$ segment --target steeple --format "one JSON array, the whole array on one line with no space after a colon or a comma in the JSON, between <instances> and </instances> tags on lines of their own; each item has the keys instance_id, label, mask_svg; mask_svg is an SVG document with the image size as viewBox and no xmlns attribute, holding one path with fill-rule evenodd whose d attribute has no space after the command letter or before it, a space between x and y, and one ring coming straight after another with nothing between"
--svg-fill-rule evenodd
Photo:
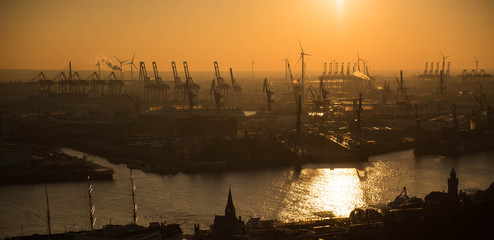
<instances>
[{"instance_id":1,"label":"steeple","mask_svg":"<svg viewBox=\"0 0 494 240\"><path fill-rule=\"evenodd\" d=\"M454 168L453 168L450 173L450 178L448 178L448 196L449 196L451 200L457 201L458 197L458 179L456 176L456 172Z\"/></svg>"},{"instance_id":2,"label":"steeple","mask_svg":"<svg viewBox=\"0 0 494 240\"><path fill-rule=\"evenodd\" d=\"M225 210L225 216L228 217L230 216L236 218L235 208L233 204L232 196L231 192L231 188L229 185L229 191L227 203Z\"/></svg>"}]
</instances>

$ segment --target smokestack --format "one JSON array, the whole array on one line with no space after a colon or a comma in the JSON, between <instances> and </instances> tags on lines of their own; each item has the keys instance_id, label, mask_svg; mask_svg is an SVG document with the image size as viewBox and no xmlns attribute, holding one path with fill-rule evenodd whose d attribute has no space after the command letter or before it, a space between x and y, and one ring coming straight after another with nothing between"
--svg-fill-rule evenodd
<instances>
[{"instance_id":1,"label":"smokestack","mask_svg":"<svg viewBox=\"0 0 494 240\"><path fill-rule=\"evenodd\" d=\"M72 80L71 64L71 61L69 61L69 79Z\"/></svg>"}]
</instances>

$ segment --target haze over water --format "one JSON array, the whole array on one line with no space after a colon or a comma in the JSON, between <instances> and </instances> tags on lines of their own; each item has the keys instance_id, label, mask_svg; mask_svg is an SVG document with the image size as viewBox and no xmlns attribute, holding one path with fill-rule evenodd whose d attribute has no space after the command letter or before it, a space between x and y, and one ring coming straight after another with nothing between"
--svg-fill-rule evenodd
<instances>
[{"instance_id":1,"label":"haze over water","mask_svg":"<svg viewBox=\"0 0 494 240\"><path fill-rule=\"evenodd\" d=\"M409 195L424 198L429 192L447 190L447 178L452 167L456 169L459 179L459 189L486 189L494 180L494 152L485 152L453 159L431 156L427 156L416 159L411 150L371 157L369 163L358 170L352 167L344 168L328 165L308 165L298 174L290 167L218 173L182 174L163 176L134 170L134 181L137 187L136 198L138 209L139 224L146 225L150 222L159 221L182 224L182 229L187 233L193 232L193 224L201 224L201 228L208 228L214 219L214 214L223 215L228 193L228 186L231 185L234 203L237 214L248 220L248 216L276 219L284 221L315 218L314 212L331 211L338 217L346 217L355 207L378 206L393 200L406 185ZM0 236L12 236L21 235L21 229L25 235L46 233L46 223L40 217L46 217L46 209L44 184L0 186L0 204L1 208L0 221ZM109 224L126 224L131 222L132 210L129 171L125 165L115 165L102 158L90 155L88 159L101 165L114 167L116 171L113 181L92 182L93 188L93 202L96 206L97 228ZM48 188L53 232L58 233L68 231L87 230L89 225L89 208L86 182L48 183ZM82 153L68 149L64 151L82 157Z\"/></svg>"}]
</instances>

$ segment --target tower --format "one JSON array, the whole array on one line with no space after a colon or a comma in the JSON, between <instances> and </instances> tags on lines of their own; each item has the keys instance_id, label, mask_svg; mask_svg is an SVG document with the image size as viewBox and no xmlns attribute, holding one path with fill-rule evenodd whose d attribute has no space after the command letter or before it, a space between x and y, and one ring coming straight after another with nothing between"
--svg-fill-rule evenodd
<instances>
[{"instance_id":1,"label":"tower","mask_svg":"<svg viewBox=\"0 0 494 240\"><path fill-rule=\"evenodd\" d=\"M235 208L233 204L232 196L231 191L231 187L229 187L229 191L227 203L225 210L225 217L231 217L236 218Z\"/></svg>"},{"instance_id":2,"label":"tower","mask_svg":"<svg viewBox=\"0 0 494 240\"><path fill-rule=\"evenodd\" d=\"M450 173L450 177L448 179L448 198L453 201L457 201L458 199L458 178L456 177L456 173L454 168L453 168Z\"/></svg>"}]
</instances>

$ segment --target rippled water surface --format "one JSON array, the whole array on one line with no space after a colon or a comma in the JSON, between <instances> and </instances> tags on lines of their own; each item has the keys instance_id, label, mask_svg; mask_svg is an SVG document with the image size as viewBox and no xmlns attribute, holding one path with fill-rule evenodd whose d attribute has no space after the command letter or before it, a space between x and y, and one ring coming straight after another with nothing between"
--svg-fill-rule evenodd
<instances>
[{"instance_id":1,"label":"rippled water surface","mask_svg":"<svg viewBox=\"0 0 494 240\"><path fill-rule=\"evenodd\" d=\"M194 224L200 223L203 228L212 224L215 214L223 216L228 192L228 186L231 185L234 202L237 214L246 218L250 216L260 216L266 219L293 220L313 218L320 212L332 211L337 216L347 216L356 207L383 205L392 200L406 185L408 194L424 198L429 192L447 190L447 178L452 167L456 169L459 180L459 189L486 189L494 180L494 152L485 152L454 159L431 156L415 158L411 150L372 157L368 164L360 164L356 166L328 165L306 165L301 172L295 172L291 167L219 173L183 174L164 176L134 170L134 181L137 187L136 194L136 201L138 205L138 223L144 225L154 221L165 221L169 223L180 223L185 232L191 232ZM0 236L14 236L23 234L46 233L46 204L43 184L0 186ZM123 224L130 223L132 219L131 185L128 170L125 165L115 165L98 156L88 156L90 160L105 166L115 167L114 181L93 182L93 202L96 207L96 226L101 227L107 224ZM89 228L89 206L86 182L47 183L53 232L85 230ZM63 151L82 157L82 153L68 149Z\"/></svg>"}]
</instances>

